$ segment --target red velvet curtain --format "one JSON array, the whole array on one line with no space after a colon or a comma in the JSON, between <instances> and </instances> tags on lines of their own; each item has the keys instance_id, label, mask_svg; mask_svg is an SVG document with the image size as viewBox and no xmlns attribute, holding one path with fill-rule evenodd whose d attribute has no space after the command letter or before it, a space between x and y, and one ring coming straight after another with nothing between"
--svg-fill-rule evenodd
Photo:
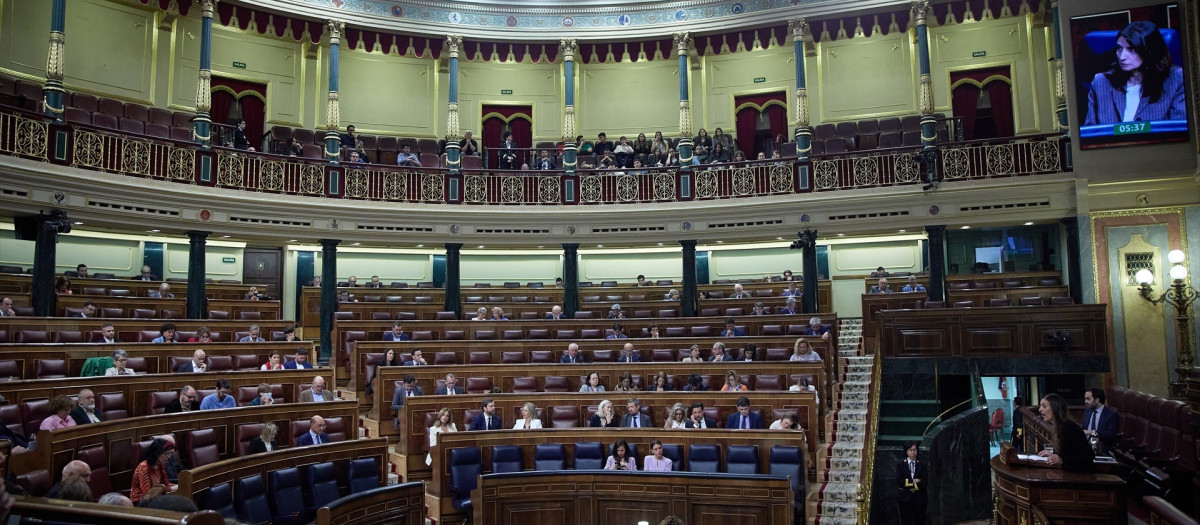
<instances>
[{"instance_id":1,"label":"red velvet curtain","mask_svg":"<svg viewBox=\"0 0 1200 525\"><path fill-rule=\"evenodd\" d=\"M953 89L952 96L953 115L962 117L961 123L963 128L963 136L964 140L973 140L976 115L979 96L981 91L979 87L970 83L962 83Z\"/></svg>"},{"instance_id":2,"label":"red velvet curtain","mask_svg":"<svg viewBox=\"0 0 1200 525\"><path fill-rule=\"evenodd\" d=\"M265 126L265 102L267 94L267 88L265 84L256 83L221 77L213 77L211 83L213 89L212 98L212 119L215 124L233 124L236 120L229 119L230 109L236 105L242 117L247 123L245 134L251 146L259 149Z\"/></svg>"},{"instance_id":3,"label":"red velvet curtain","mask_svg":"<svg viewBox=\"0 0 1200 525\"><path fill-rule=\"evenodd\" d=\"M736 138L738 149L742 151L748 159L756 158L755 137L757 120L760 113L765 113L770 122L772 138L781 133L786 134L787 123L786 114L786 94L782 92L735 96L734 107L739 108L736 115ZM732 151L730 157L732 161Z\"/></svg>"},{"instance_id":4,"label":"red velvet curtain","mask_svg":"<svg viewBox=\"0 0 1200 525\"><path fill-rule=\"evenodd\" d=\"M768 107L766 112L770 122L772 144L774 144L776 137L783 136L782 142L786 143L790 141L787 133L788 129L787 114L786 108L777 105L773 105ZM753 155L746 154L747 160L752 160L756 158L758 151L755 151ZM768 157L771 155L772 151L765 151Z\"/></svg>"},{"instance_id":5,"label":"red velvet curtain","mask_svg":"<svg viewBox=\"0 0 1200 525\"><path fill-rule=\"evenodd\" d=\"M502 133L507 125L513 134L513 139L518 148L532 148L532 122L528 119L532 112L532 107L527 105L517 106L495 105L485 105L481 108L484 118L482 134L478 137L481 148L487 149L487 166L494 167L499 165L498 149L503 140ZM525 156L518 154L518 168L520 163L526 162Z\"/></svg>"},{"instance_id":6,"label":"red velvet curtain","mask_svg":"<svg viewBox=\"0 0 1200 525\"><path fill-rule=\"evenodd\" d=\"M760 112L756 109L751 107L746 107L737 113L736 118L736 139L739 149L744 152L753 151L757 118Z\"/></svg>"},{"instance_id":7,"label":"red velvet curtain","mask_svg":"<svg viewBox=\"0 0 1200 525\"><path fill-rule=\"evenodd\" d=\"M264 133L265 121L265 102L257 97L252 95L245 95L238 99L241 109L242 118L246 120L247 124L245 132L250 145L256 149L261 150L262 137Z\"/></svg>"},{"instance_id":8,"label":"red velvet curtain","mask_svg":"<svg viewBox=\"0 0 1200 525\"><path fill-rule=\"evenodd\" d=\"M997 79L990 82L984 86L987 90L991 102L992 114L996 132L998 137L1010 137L1014 135L1014 122L1010 83Z\"/></svg>"},{"instance_id":9,"label":"red velvet curtain","mask_svg":"<svg viewBox=\"0 0 1200 525\"><path fill-rule=\"evenodd\" d=\"M212 93L210 115L212 122L219 124L226 124L229 117L230 109L236 105L236 99L233 95L225 91L217 91Z\"/></svg>"}]
</instances>

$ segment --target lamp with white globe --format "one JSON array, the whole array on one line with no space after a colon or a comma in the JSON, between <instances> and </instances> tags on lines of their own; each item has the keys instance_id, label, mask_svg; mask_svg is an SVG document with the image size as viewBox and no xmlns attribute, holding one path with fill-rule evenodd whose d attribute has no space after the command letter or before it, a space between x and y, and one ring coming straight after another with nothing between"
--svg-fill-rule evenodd
<instances>
[{"instance_id":1,"label":"lamp with white globe","mask_svg":"<svg viewBox=\"0 0 1200 525\"><path fill-rule=\"evenodd\" d=\"M1196 350L1193 346L1190 327L1191 319L1191 306L1198 296L1197 291L1185 282L1188 276L1186 254L1181 250L1173 250L1168 253L1167 259L1171 266L1169 273L1172 283L1162 294L1155 297L1152 285L1154 281L1154 272L1145 268L1138 271L1134 277L1139 286L1139 294L1146 300L1155 305L1167 302L1175 308L1178 346L1176 372L1176 379L1170 382L1170 391L1172 398L1181 399L1186 395L1186 379L1194 366Z\"/></svg>"}]
</instances>

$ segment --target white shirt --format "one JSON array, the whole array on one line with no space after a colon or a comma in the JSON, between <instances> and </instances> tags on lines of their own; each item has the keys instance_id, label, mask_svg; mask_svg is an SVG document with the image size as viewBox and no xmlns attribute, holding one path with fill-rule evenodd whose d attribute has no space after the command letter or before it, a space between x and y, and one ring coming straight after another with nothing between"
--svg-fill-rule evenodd
<instances>
[{"instance_id":1,"label":"white shirt","mask_svg":"<svg viewBox=\"0 0 1200 525\"><path fill-rule=\"evenodd\" d=\"M93 410L89 410L85 408L84 412L88 418L91 423L97 423L101 422L97 415L94 412L94 408Z\"/></svg>"},{"instance_id":2,"label":"white shirt","mask_svg":"<svg viewBox=\"0 0 1200 525\"><path fill-rule=\"evenodd\" d=\"M529 429L543 429L542 423L539 419L532 419L528 428ZM526 421L523 419L518 419L516 423L513 428L515 430L519 430L526 429L525 425Z\"/></svg>"},{"instance_id":3,"label":"white shirt","mask_svg":"<svg viewBox=\"0 0 1200 525\"><path fill-rule=\"evenodd\" d=\"M1122 118L1122 122L1133 122L1139 105L1141 100L1142 92L1142 84L1126 85L1125 90L1125 106Z\"/></svg>"},{"instance_id":4,"label":"white shirt","mask_svg":"<svg viewBox=\"0 0 1200 525\"><path fill-rule=\"evenodd\" d=\"M686 419L683 421L677 421L673 419L669 420L665 428L671 429L686 428Z\"/></svg>"},{"instance_id":5,"label":"white shirt","mask_svg":"<svg viewBox=\"0 0 1200 525\"><path fill-rule=\"evenodd\" d=\"M444 427L432 426L429 429L429 444L431 449L437 445L437 436L439 433L450 432L457 432L457 428L455 423L449 423L449 425ZM432 464L431 452L427 455L426 462L427 466Z\"/></svg>"},{"instance_id":6,"label":"white shirt","mask_svg":"<svg viewBox=\"0 0 1200 525\"><path fill-rule=\"evenodd\" d=\"M111 367L105 370L105 376L130 375L134 375L134 371L127 367L122 370L118 370L116 367Z\"/></svg>"}]
</instances>

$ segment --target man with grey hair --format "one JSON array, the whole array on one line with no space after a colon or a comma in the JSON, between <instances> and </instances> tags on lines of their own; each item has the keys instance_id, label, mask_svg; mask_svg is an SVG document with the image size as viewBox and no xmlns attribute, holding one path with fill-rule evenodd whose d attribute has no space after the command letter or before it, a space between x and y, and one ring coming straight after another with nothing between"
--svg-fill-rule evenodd
<instances>
[{"instance_id":1,"label":"man with grey hair","mask_svg":"<svg viewBox=\"0 0 1200 525\"><path fill-rule=\"evenodd\" d=\"M791 315L798 314L797 304L795 296L787 296L784 307L777 309L776 313L783 315Z\"/></svg>"},{"instance_id":2,"label":"man with grey hair","mask_svg":"<svg viewBox=\"0 0 1200 525\"><path fill-rule=\"evenodd\" d=\"M751 297L748 293L744 291L742 284L734 284L733 294L729 298L738 299L745 299Z\"/></svg>"},{"instance_id":3,"label":"man with grey hair","mask_svg":"<svg viewBox=\"0 0 1200 525\"><path fill-rule=\"evenodd\" d=\"M96 409L96 396L92 390L85 388L79 392L77 405L71 411L69 415L77 425L82 425L92 423L98 423L103 421L103 417Z\"/></svg>"},{"instance_id":4,"label":"man with grey hair","mask_svg":"<svg viewBox=\"0 0 1200 525\"><path fill-rule=\"evenodd\" d=\"M259 325L251 325L249 329L249 334L240 339L239 342L265 342L265 339L261 337L261 331Z\"/></svg>"},{"instance_id":5,"label":"man with grey hair","mask_svg":"<svg viewBox=\"0 0 1200 525\"><path fill-rule=\"evenodd\" d=\"M823 325L819 317L812 317L809 321L809 325L806 329L804 335L813 336L820 336L825 341L829 341L831 337L831 332L830 328Z\"/></svg>"},{"instance_id":6,"label":"man with grey hair","mask_svg":"<svg viewBox=\"0 0 1200 525\"><path fill-rule=\"evenodd\" d=\"M715 342L712 347L712 354L708 360L708 361L713 362L718 362L725 361L727 356L725 355L725 351L726 347L724 343L720 342Z\"/></svg>"},{"instance_id":7,"label":"man with grey hair","mask_svg":"<svg viewBox=\"0 0 1200 525\"><path fill-rule=\"evenodd\" d=\"M104 375L108 376L131 375L135 374L134 370L128 367L128 355L126 351L122 349L118 349L113 352L111 359L112 358L113 366L106 369Z\"/></svg>"},{"instance_id":8,"label":"man with grey hair","mask_svg":"<svg viewBox=\"0 0 1200 525\"><path fill-rule=\"evenodd\" d=\"M560 359L560 363L570 364L586 363L583 357L579 352L579 346L575 343L570 343L567 350Z\"/></svg>"},{"instance_id":9,"label":"man with grey hair","mask_svg":"<svg viewBox=\"0 0 1200 525\"><path fill-rule=\"evenodd\" d=\"M104 505L130 507L134 506L132 502L128 497L116 492L112 492L103 495L99 498L98 503Z\"/></svg>"},{"instance_id":10,"label":"man with grey hair","mask_svg":"<svg viewBox=\"0 0 1200 525\"><path fill-rule=\"evenodd\" d=\"M156 291L152 291L148 292L148 297L153 298L160 298L165 299L170 298L174 298L174 294L170 290L170 284L164 282L159 285L159 289Z\"/></svg>"},{"instance_id":11,"label":"man with grey hair","mask_svg":"<svg viewBox=\"0 0 1200 525\"><path fill-rule=\"evenodd\" d=\"M315 376L311 384L311 388L307 389L300 393L299 398L299 402L305 403L312 402L320 402L331 401L332 397L329 393L325 391L325 381L322 376Z\"/></svg>"}]
</instances>

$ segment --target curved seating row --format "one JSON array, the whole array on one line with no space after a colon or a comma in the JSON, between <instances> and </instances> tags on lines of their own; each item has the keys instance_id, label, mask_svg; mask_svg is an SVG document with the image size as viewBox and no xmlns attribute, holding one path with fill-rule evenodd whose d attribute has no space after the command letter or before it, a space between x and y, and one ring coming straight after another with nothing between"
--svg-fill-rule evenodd
<instances>
[{"instance_id":1,"label":"curved seating row","mask_svg":"<svg viewBox=\"0 0 1200 525\"><path fill-rule=\"evenodd\" d=\"M70 279L75 294L102 295L110 295L110 290L129 290L129 295L145 297L149 291L157 291L161 282L168 282L185 290L187 280L170 278L163 281L158 280L144 281L138 279L90 277L86 278L78 278L73 271L68 271L63 274ZM249 286L256 286L261 294L274 294L266 284L242 283L235 281L206 279L205 291L209 299L230 300L239 300L244 298ZM32 275L0 272L0 293L30 293L32 286ZM95 290L90 294L84 290Z\"/></svg>"},{"instance_id":2,"label":"curved seating row","mask_svg":"<svg viewBox=\"0 0 1200 525\"><path fill-rule=\"evenodd\" d=\"M423 482L410 482L364 490L356 490L351 483L351 494L336 500L317 510L316 525L374 525L378 523L384 523L400 525L424 525L425 488ZM351 466L351 479L353 479L354 462Z\"/></svg>"},{"instance_id":3,"label":"curved seating row","mask_svg":"<svg viewBox=\"0 0 1200 525\"><path fill-rule=\"evenodd\" d=\"M128 356L127 366L139 374L172 373L183 362L191 359L195 346L166 345L143 342L108 344L102 343L0 344L0 382L24 379L45 379L82 376L89 360L101 375L104 367L111 366L108 360L114 350L125 350ZM304 349L308 352L310 362L316 362L315 347L311 341L271 342L248 345L244 343L209 343L200 345L206 352L209 369L213 371L244 370L258 370L273 352L280 352L286 360L294 360L297 350Z\"/></svg>"},{"instance_id":4,"label":"curved seating row","mask_svg":"<svg viewBox=\"0 0 1200 525\"><path fill-rule=\"evenodd\" d=\"M71 502L68 506L61 500L51 500L38 497L11 495L13 503L10 517L21 523L33 523L91 525L108 525L114 523L125 523L133 525L224 525L225 519L218 512L202 511L188 514L170 511L116 506L82 502ZM26 521L26 517L37 521Z\"/></svg>"},{"instance_id":5,"label":"curved seating row","mask_svg":"<svg viewBox=\"0 0 1200 525\"><path fill-rule=\"evenodd\" d=\"M73 338L77 332L84 341L94 340L104 324L113 324L119 341L135 342L151 332L158 334L163 322L159 320L135 319L108 319L52 317L0 317L0 343L46 343L53 342L55 332L70 332ZM177 326L178 333L194 336L194 332L201 327L207 327L212 331L222 335L223 339L248 329L250 322L230 320L201 320L179 319L170 321ZM284 331L285 327L293 325L291 321L275 320L254 321L259 326L264 334ZM26 341L17 340L23 337Z\"/></svg>"}]
</instances>

